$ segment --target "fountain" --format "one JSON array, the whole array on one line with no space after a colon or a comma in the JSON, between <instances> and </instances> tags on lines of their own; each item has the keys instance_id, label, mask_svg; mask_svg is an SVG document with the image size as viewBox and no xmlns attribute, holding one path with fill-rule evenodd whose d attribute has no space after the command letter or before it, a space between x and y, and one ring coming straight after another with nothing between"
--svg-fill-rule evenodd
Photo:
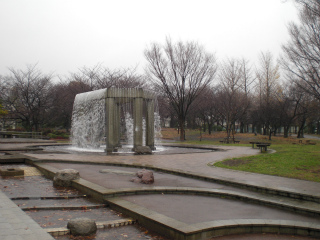
<instances>
[{"instance_id":1,"label":"fountain","mask_svg":"<svg viewBox=\"0 0 320 240\"><path fill-rule=\"evenodd\" d=\"M72 141L73 145L82 148L98 148L105 143L105 153L116 152L122 147L122 143L128 144L132 144L132 150L136 151L139 147L146 146L155 151L155 130L159 128L158 114L155 113L156 101L155 93L139 88L108 88L79 94L76 95L74 103L72 119Z\"/></svg>"}]
</instances>

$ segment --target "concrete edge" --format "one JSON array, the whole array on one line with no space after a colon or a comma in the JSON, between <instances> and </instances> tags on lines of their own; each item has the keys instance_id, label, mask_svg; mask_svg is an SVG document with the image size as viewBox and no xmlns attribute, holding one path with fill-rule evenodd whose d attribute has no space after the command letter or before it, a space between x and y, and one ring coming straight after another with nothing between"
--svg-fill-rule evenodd
<instances>
[{"instance_id":1,"label":"concrete edge","mask_svg":"<svg viewBox=\"0 0 320 240\"><path fill-rule=\"evenodd\" d=\"M242 193L229 190L211 189L202 188L180 187L150 187L132 188L112 189L108 189L101 186L93 183L82 178L79 179L72 181L72 187L74 187L80 191L92 196L98 200L103 201L108 198L112 197L116 197L129 195L146 194L159 194L163 193L170 194L194 194L206 196L221 197L226 197L232 199L243 201L250 201L261 205L265 205L274 207L282 209L289 211L306 214L314 216L320 216L320 208L318 207L313 208L311 207L302 206L301 202L295 202L292 199L290 203L278 200L270 199L264 195L259 196L253 195L255 194ZM54 173L59 170L45 163L35 163L35 166L39 167L42 172L50 178L53 179Z\"/></svg>"},{"instance_id":2,"label":"concrete edge","mask_svg":"<svg viewBox=\"0 0 320 240\"><path fill-rule=\"evenodd\" d=\"M203 239L234 234L257 233L266 233L289 234L304 236L320 237L320 225L314 223L294 221L284 220L256 219L239 219L214 221L192 224L187 224L168 217L125 200L117 198L105 199L113 208L128 215L134 216L139 223L152 230L157 232L161 232L164 235L170 238L180 240L190 240Z\"/></svg>"},{"instance_id":3,"label":"concrete edge","mask_svg":"<svg viewBox=\"0 0 320 240\"><path fill-rule=\"evenodd\" d=\"M285 202L280 200L270 199L268 197L261 195L262 196L257 196L253 194L237 192L230 190L211 189L205 188L179 187L142 187L140 188L125 188L114 190L109 190L108 192L104 192L104 199L115 197L125 196L129 195L148 194L179 194L192 195L194 194L202 196L220 197L232 199L236 200L241 201L256 203L260 205L264 205L274 207L293 212L300 213L308 214L312 216L320 216L320 206L311 207L303 206L300 201L291 200L291 203Z\"/></svg>"},{"instance_id":4,"label":"concrete edge","mask_svg":"<svg viewBox=\"0 0 320 240\"><path fill-rule=\"evenodd\" d=\"M252 183L245 183L233 181L229 179L220 177L219 178L209 177L205 175L201 175L189 172L184 171L180 171L173 169L156 167L146 164L127 164L115 162L90 162L90 163L82 161L58 160L44 159L39 160L32 160L32 162L42 163L49 162L67 163L86 164L98 165L113 166L125 167L138 168L143 168L162 172L196 179L211 182L232 186L243 188L263 193L267 193L280 196L287 197L295 199L310 201L320 203L320 194L316 193L308 194L296 191L297 192L290 191L286 189L273 188L264 186L255 185Z\"/></svg>"},{"instance_id":5,"label":"concrete edge","mask_svg":"<svg viewBox=\"0 0 320 240\"><path fill-rule=\"evenodd\" d=\"M218 221L194 224L187 224L176 220L151 210L127 201L119 198L110 198L111 195L119 192L113 189L107 189L81 178L73 181L72 186L107 203L112 208L132 217L144 226L171 238L176 239L204 239L213 236L218 236L243 233L258 233L263 232L272 233L276 232L281 233L287 233L296 235L320 237L320 226L312 223L306 223L292 222L276 220L265 220L253 219L250 223L246 222L238 222L234 220ZM127 189L120 189L120 194L124 194L141 193L158 193L164 190L167 193L177 193L181 191L184 193L211 194L221 196L227 195L232 197L247 199L255 199L246 195L224 190L211 189L189 188L185 188L167 187L163 188L159 187L151 188ZM37 162L33 164L39 167L44 172L53 178L54 173L59 170L43 162ZM263 201L260 199L256 198L255 201ZM271 221L280 221L279 224ZM271 203L276 205L278 203Z\"/></svg>"}]
</instances>

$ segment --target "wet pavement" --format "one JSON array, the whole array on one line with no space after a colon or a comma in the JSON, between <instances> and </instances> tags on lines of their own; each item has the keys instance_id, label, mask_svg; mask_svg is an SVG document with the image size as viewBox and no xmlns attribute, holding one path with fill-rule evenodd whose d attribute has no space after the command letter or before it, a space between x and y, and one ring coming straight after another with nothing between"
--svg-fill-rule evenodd
<instances>
[{"instance_id":1,"label":"wet pavement","mask_svg":"<svg viewBox=\"0 0 320 240\"><path fill-rule=\"evenodd\" d=\"M224 182L253 186L298 194L310 195L319 198L320 183L249 173L235 171L211 167L211 163L227 158L260 154L260 150L247 147L214 146L221 149L217 152L205 152L165 155L148 155L138 156L134 155L120 156L110 156L78 154L46 153L23 153L28 157L48 162L42 165L55 169L73 168L79 170L81 178L97 186L101 186L105 192L110 190L147 188L162 189L160 188L207 189L219 191L232 191L241 195L250 194L257 194L250 190L218 183L188 178L158 171L154 171L155 183L150 186L129 182L135 172L144 167L149 167L183 173L208 178L220 179ZM236 219L247 219L254 222L255 218L258 222L272 220L294 221L320 225L319 217L304 213L297 213L269 206L265 206L241 199L231 199L222 196L202 196L198 194L193 195L189 193L171 194L156 192L145 195L118 196L123 203L143 209L148 209L151 214L159 214L175 220L175 224L180 223L188 224L192 228L197 225L203 224L208 226L208 222L221 221ZM286 235L262 234L249 235L245 234L214 238L223 240L228 239L309 239L311 238ZM22 194L17 186L1 182L3 191L13 192L12 196ZM46 188L39 179L41 196L47 192L54 195L59 193ZM105 238L101 237L92 239L131 239L126 236L117 233L113 238ZM33 190L30 183L23 187L29 193L35 194L37 190ZM68 219L68 215L64 217L53 217L54 212L49 214L55 222L64 221L58 219ZM127 167L100 165L102 164L126 164ZM259 199L264 199L273 197L260 193ZM279 196L277 200L281 202L288 200ZM317 203L309 206L320 210ZM25 204L20 200L15 200L19 204ZM45 216L41 216L37 213L42 221ZM301 205L308 205L305 200ZM13 146L7 144L9 149ZM30 215L35 214L31 210ZM134 168L129 166L134 164ZM49 225L47 221L44 225ZM71 193L75 195L80 193Z\"/></svg>"},{"instance_id":2,"label":"wet pavement","mask_svg":"<svg viewBox=\"0 0 320 240\"><path fill-rule=\"evenodd\" d=\"M125 218L122 214L112 210L108 208L90 209L86 209L85 207L81 210L39 210L41 211L35 210L25 211L28 215L38 223L41 227L46 228L53 228L66 227L68 222L72 219L77 218L84 217L92 219L96 221L96 222L103 221L117 220Z\"/></svg>"},{"instance_id":3,"label":"wet pavement","mask_svg":"<svg viewBox=\"0 0 320 240\"><path fill-rule=\"evenodd\" d=\"M237 157L248 156L257 154L261 154L259 149L248 147L220 146L220 151L207 153L186 154L164 155L141 155L119 156L106 156L88 155L66 154L25 154L28 156L38 159L70 161L74 161L90 163L114 163L145 166L152 166L160 168L186 172L208 177L211 177L227 181L266 188L271 188L275 190L286 190L303 194L315 195L320 197L320 183L288 178L244 172L218 168L207 166L213 163L224 159ZM214 146L212 147L219 148L219 146Z\"/></svg>"},{"instance_id":4,"label":"wet pavement","mask_svg":"<svg viewBox=\"0 0 320 240\"><path fill-rule=\"evenodd\" d=\"M87 197L77 190L73 188L59 187L53 187L52 180L48 179L43 176L35 175L37 176L19 177L0 177L0 190L13 200L14 203L43 228L57 228L66 227L69 220L81 217L86 217L99 222L118 220L126 218L123 214L106 207L99 207L101 203L93 199ZM94 237L82 237L73 238L73 236L54 237L57 239L131 239L167 239L138 226L126 226L126 228L102 230L99 230ZM3 164L0 168L8 168L12 167L27 168L29 165L21 164ZM69 209L69 206L73 208L78 207L78 210Z\"/></svg>"},{"instance_id":5,"label":"wet pavement","mask_svg":"<svg viewBox=\"0 0 320 240\"><path fill-rule=\"evenodd\" d=\"M291 235L270 234L264 234L252 234L234 235L226 236L213 238L209 240L306 240L317 239L319 238L306 237Z\"/></svg>"},{"instance_id":6,"label":"wet pavement","mask_svg":"<svg viewBox=\"0 0 320 240\"><path fill-rule=\"evenodd\" d=\"M11 198L24 197L43 197L72 196L77 196L82 194L79 191L73 188L69 188L53 187L52 184L52 180L46 178L42 176L35 176L31 177L19 177L1 178L0 184L0 188L7 196Z\"/></svg>"},{"instance_id":7,"label":"wet pavement","mask_svg":"<svg viewBox=\"0 0 320 240\"><path fill-rule=\"evenodd\" d=\"M121 197L123 199L177 220L189 224L193 224L218 220L241 219L278 219L311 222L320 224L320 218L286 211L270 207L232 199L205 196L187 195L163 194L155 194L153 195L137 195Z\"/></svg>"},{"instance_id":8,"label":"wet pavement","mask_svg":"<svg viewBox=\"0 0 320 240\"><path fill-rule=\"evenodd\" d=\"M153 240L169 240L169 239L163 236L159 236L159 234L153 232L146 229L141 226L137 225L131 225L129 226L120 227L102 230L98 230L96 234L94 236L86 237L70 237L69 235L57 237L54 239L61 240L67 240L71 239L76 240L146 240L144 239ZM305 239L300 239L303 240Z\"/></svg>"},{"instance_id":9,"label":"wet pavement","mask_svg":"<svg viewBox=\"0 0 320 240\"><path fill-rule=\"evenodd\" d=\"M120 167L114 166L108 166L88 164L60 163L46 163L49 165L54 167L58 169L74 169L80 172L80 176L84 176L86 180L92 182L109 189L127 188L148 187L162 186L164 187L168 186L173 187L196 187L201 188L220 189L237 190L237 188L221 184L194 179L162 172L160 171L153 171L155 182L151 185L142 185L139 183L132 182L130 181L141 168ZM247 192L247 190L243 189L239 191Z\"/></svg>"}]
</instances>

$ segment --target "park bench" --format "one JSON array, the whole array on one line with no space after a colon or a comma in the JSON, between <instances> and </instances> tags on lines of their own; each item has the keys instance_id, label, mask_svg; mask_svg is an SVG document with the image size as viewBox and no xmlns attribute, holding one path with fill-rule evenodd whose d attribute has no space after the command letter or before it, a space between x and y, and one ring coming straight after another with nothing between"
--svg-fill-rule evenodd
<instances>
[{"instance_id":1,"label":"park bench","mask_svg":"<svg viewBox=\"0 0 320 240\"><path fill-rule=\"evenodd\" d=\"M266 153L267 151L267 147L271 145L271 143L260 143L255 145L260 148L261 152L265 151Z\"/></svg>"},{"instance_id":2,"label":"park bench","mask_svg":"<svg viewBox=\"0 0 320 240\"><path fill-rule=\"evenodd\" d=\"M248 143L252 144L252 147L253 149L255 144L259 144L263 142L250 142Z\"/></svg>"}]
</instances>

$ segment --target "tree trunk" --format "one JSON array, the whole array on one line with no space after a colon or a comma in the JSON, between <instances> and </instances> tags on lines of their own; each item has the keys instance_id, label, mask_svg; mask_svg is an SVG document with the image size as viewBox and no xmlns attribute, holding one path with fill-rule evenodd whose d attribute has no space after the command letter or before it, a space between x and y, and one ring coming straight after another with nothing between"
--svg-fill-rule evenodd
<instances>
[{"instance_id":1,"label":"tree trunk","mask_svg":"<svg viewBox=\"0 0 320 240\"><path fill-rule=\"evenodd\" d=\"M272 130L270 128L268 132L269 132L269 139L271 142L272 138L271 140L272 133Z\"/></svg>"},{"instance_id":2,"label":"tree trunk","mask_svg":"<svg viewBox=\"0 0 320 240\"><path fill-rule=\"evenodd\" d=\"M289 130L290 126L284 126L284 138L288 138L289 134Z\"/></svg>"},{"instance_id":3,"label":"tree trunk","mask_svg":"<svg viewBox=\"0 0 320 240\"><path fill-rule=\"evenodd\" d=\"M203 131L205 134L206 130L206 126L207 128L206 122L206 118L203 118ZM201 128L201 125L200 126Z\"/></svg>"},{"instance_id":4,"label":"tree trunk","mask_svg":"<svg viewBox=\"0 0 320 240\"><path fill-rule=\"evenodd\" d=\"M256 128L255 124L252 124L251 128L252 126L251 131L251 133L257 133L256 129L254 128Z\"/></svg>"},{"instance_id":5,"label":"tree trunk","mask_svg":"<svg viewBox=\"0 0 320 240\"><path fill-rule=\"evenodd\" d=\"M263 135L267 135L267 128L265 127L263 127Z\"/></svg>"},{"instance_id":6,"label":"tree trunk","mask_svg":"<svg viewBox=\"0 0 320 240\"><path fill-rule=\"evenodd\" d=\"M212 132L212 124L213 124L209 119L208 117L207 121L208 127L208 132L210 136Z\"/></svg>"},{"instance_id":7,"label":"tree trunk","mask_svg":"<svg viewBox=\"0 0 320 240\"><path fill-rule=\"evenodd\" d=\"M304 132L303 131L306 120L304 116L301 122L301 124L299 128L297 138L304 138Z\"/></svg>"},{"instance_id":8,"label":"tree trunk","mask_svg":"<svg viewBox=\"0 0 320 240\"><path fill-rule=\"evenodd\" d=\"M240 133L244 133L244 126L245 126L243 122L240 122Z\"/></svg>"},{"instance_id":9,"label":"tree trunk","mask_svg":"<svg viewBox=\"0 0 320 240\"><path fill-rule=\"evenodd\" d=\"M181 119L179 120L180 134L180 141L184 141L185 139L185 132L184 123L184 119L179 118Z\"/></svg>"},{"instance_id":10,"label":"tree trunk","mask_svg":"<svg viewBox=\"0 0 320 240\"><path fill-rule=\"evenodd\" d=\"M226 128L227 134L227 138L230 138L231 136L231 122L230 124L228 120Z\"/></svg>"},{"instance_id":11,"label":"tree trunk","mask_svg":"<svg viewBox=\"0 0 320 240\"><path fill-rule=\"evenodd\" d=\"M174 118L174 114L173 113L170 117L170 128L175 127L176 122Z\"/></svg>"}]
</instances>

